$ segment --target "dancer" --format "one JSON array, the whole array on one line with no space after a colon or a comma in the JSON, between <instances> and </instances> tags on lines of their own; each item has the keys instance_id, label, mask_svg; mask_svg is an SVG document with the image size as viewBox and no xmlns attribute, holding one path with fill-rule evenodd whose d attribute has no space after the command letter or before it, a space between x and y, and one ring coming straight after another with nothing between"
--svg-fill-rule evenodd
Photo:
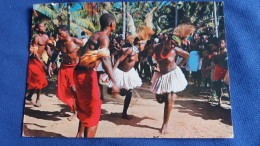
<instances>
[{"instance_id":1,"label":"dancer","mask_svg":"<svg viewBox=\"0 0 260 146\"><path fill-rule=\"evenodd\" d=\"M142 81L137 72L134 68L135 63L138 61L138 53L144 49L144 44L147 42L140 40L137 36L134 41L134 45L126 48L123 48L123 53L117 61L113 67L115 79L119 86L120 90L120 94L121 96L125 96L124 105L122 116L122 118L126 119L130 119L130 118L127 113L128 108L131 101L132 94L132 90L137 87L139 87L142 85ZM113 87L113 82L111 81L109 82L108 83L108 90L111 90L112 85Z\"/></svg>"},{"instance_id":2,"label":"dancer","mask_svg":"<svg viewBox=\"0 0 260 146\"><path fill-rule=\"evenodd\" d=\"M133 30L131 35L127 38L126 43L127 41L125 48L122 49L123 53L117 61L113 67L115 77L120 89L120 94L121 96L125 96L124 106L122 116L122 118L126 119L130 119L130 118L127 113L128 108L131 100L132 94L132 89L139 87L142 85L142 81L138 74L138 72L134 69L136 64L137 61L138 63L138 53L143 51L147 41L151 38L154 33L152 29L152 14L155 9L153 8L146 16L146 17L145 21L146 25L140 26L137 30L139 31L135 32L134 23L131 15L129 13L128 16L129 20L130 20L128 25L131 26L128 30ZM113 85L112 81L108 82L108 91Z\"/></svg>"},{"instance_id":3,"label":"dancer","mask_svg":"<svg viewBox=\"0 0 260 146\"><path fill-rule=\"evenodd\" d=\"M69 121L75 118L76 114L74 100L76 96L75 83L74 85L73 74L74 68L75 68L79 60L77 53L79 49L84 43L76 38L72 37L70 37L69 33L69 29L67 25L63 25L59 27L58 32L59 41L57 41L56 46L56 48L54 52L48 67L48 71L50 78L53 73L53 70L52 65L55 64L55 61L60 51L62 54L62 60L60 68L58 73L57 88L57 92L56 94L59 99L70 107L72 112L73 112L73 115L68 118Z\"/></svg>"},{"instance_id":4,"label":"dancer","mask_svg":"<svg viewBox=\"0 0 260 146\"><path fill-rule=\"evenodd\" d=\"M156 56L155 58L158 64L158 65L153 67L155 71L153 76L152 79L151 91L155 94L156 94L156 98L159 103L165 103L164 112L163 122L161 130L162 135L163 134L168 134L168 130L167 129L170 116L172 108L177 97L176 93L184 90L188 84L186 79L180 68L184 64L186 63L189 57L189 53L185 51L178 47L176 46L179 46L181 42L179 38L174 35L168 38L164 38L163 42L154 47L154 52L148 54L150 58L154 53ZM178 66L176 65L175 60L176 55L181 55L184 59L180 62ZM152 62L149 64L153 64Z\"/></svg>"},{"instance_id":5,"label":"dancer","mask_svg":"<svg viewBox=\"0 0 260 146\"><path fill-rule=\"evenodd\" d=\"M114 97L118 95L119 89L113 74L112 69L110 57L110 53L108 48L110 43L109 39L110 33L114 31L116 27L115 19L113 15L109 13L101 15L100 19L101 31L93 33L84 47L83 46L82 52L79 53L80 61L76 67L74 71L74 78L77 96L76 99L76 108L80 122L77 137L93 137L95 136L100 117L101 113L101 104L102 102L100 98L99 88L98 83L96 69L102 61L102 66L105 71L108 75L114 84L112 88Z\"/></svg>"},{"instance_id":6,"label":"dancer","mask_svg":"<svg viewBox=\"0 0 260 146\"><path fill-rule=\"evenodd\" d=\"M48 84L46 77L45 70L47 70L47 67L42 59L42 55L45 50L47 51L49 57L51 57L51 50L49 46L48 47L49 37L44 33L46 32L46 28L44 24L45 23L40 23L36 25L36 28L37 34L34 36L32 45L30 47L30 55L28 65L27 84L27 89L29 92L27 96L26 95L26 100L31 102L34 105L38 107L41 106L40 99L41 89L47 86ZM36 104L32 101L32 96L36 91L37 95Z\"/></svg>"},{"instance_id":7,"label":"dancer","mask_svg":"<svg viewBox=\"0 0 260 146\"><path fill-rule=\"evenodd\" d=\"M227 58L227 53L226 44L225 40L220 40L219 45L219 52L214 54L213 58L212 58L215 64L216 64L214 72L214 85L216 92L217 95L219 100L218 105L219 106L221 105L222 99L221 101L222 91L222 86L224 78L228 69Z\"/></svg>"}]
</instances>

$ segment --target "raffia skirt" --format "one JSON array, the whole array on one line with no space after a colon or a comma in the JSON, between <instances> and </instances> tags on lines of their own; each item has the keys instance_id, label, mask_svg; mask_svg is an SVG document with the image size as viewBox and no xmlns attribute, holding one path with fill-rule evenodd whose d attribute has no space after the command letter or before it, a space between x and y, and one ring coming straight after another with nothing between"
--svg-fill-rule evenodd
<instances>
[{"instance_id":1,"label":"raffia skirt","mask_svg":"<svg viewBox=\"0 0 260 146\"><path fill-rule=\"evenodd\" d=\"M115 79L117 83L121 90L122 89L127 89L125 90L133 89L137 87L140 87L142 85L142 81L138 74L134 69L133 67L130 71L126 72L123 71L117 68L116 68L114 72ZM113 87L113 85L112 81L109 81L108 83L108 87Z\"/></svg>"},{"instance_id":2,"label":"raffia skirt","mask_svg":"<svg viewBox=\"0 0 260 146\"><path fill-rule=\"evenodd\" d=\"M166 74L163 74L159 72L154 72L154 74L152 78L151 92L152 92L155 94L162 94L174 92L175 93L179 92L184 90L188 84L186 79L180 68L177 65L176 69L173 70Z\"/></svg>"}]
</instances>

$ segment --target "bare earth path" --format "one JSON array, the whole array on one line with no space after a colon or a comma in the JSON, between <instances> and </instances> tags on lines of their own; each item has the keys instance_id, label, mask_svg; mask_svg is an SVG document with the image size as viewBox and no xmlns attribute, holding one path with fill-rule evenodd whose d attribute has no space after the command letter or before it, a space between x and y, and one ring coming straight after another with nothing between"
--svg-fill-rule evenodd
<instances>
[{"instance_id":1,"label":"bare earth path","mask_svg":"<svg viewBox=\"0 0 260 146\"><path fill-rule=\"evenodd\" d=\"M192 87L189 86L184 92L179 94L172 111L169 123L169 129L170 134L166 135L162 135L159 133L162 123L164 105L157 103L153 94L149 92L149 84L145 82L142 87L134 90L133 97L128 112L132 119L130 120L121 119L121 112L122 112L124 97L112 98L106 94L102 106L102 111L96 137L130 137L153 138L229 138L233 137L233 131L231 119L231 110L229 105L226 105L225 108L211 106L207 100L201 97L191 95ZM46 137L75 137L77 132L78 124L78 119L74 119L73 121L68 121L67 118L72 114L69 107L61 102L55 95L56 85L55 87L55 82L50 82L48 87L44 88L41 98L42 107L35 107L28 103L25 104L24 115L23 136ZM35 100L36 96L35 94L32 99Z\"/></svg>"}]
</instances>

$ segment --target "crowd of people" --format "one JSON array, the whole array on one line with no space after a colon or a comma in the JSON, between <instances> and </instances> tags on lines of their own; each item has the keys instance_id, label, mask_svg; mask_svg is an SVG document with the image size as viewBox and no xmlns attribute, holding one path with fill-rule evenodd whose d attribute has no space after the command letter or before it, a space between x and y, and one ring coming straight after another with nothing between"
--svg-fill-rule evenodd
<instances>
[{"instance_id":1,"label":"crowd of people","mask_svg":"<svg viewBox=\"0 0 260 146\"><path fill-rule=\"evenodd\" d=\"M219 104L221 104L222 89L223 81L226 75L227 69L227 53L226 44L224 39L217 39L216 37L206 33L202 34L194 33L190 34L188 38L182 38L172 32L168 33L159 33L157 36L152 29L145 29L150 31L149 37L143 38L141 32L134 38L132 42L128 40L130 34L127 33L125 41L122 35L116 34L110 37L111 32L114 32L116 28L116 22L113 15L106 13L100 17L101 30L88 37L84 31L79 38L73 37L69 34L69 28L65 25L60 26L57 31L57 37L47 36L44 23L38 23L35 28L37 33L33 38L30 48L30 54L28 67L27 88L28 93L25 99L36 106L41 106L40 99L41 89L47 86L46 73L51 77L55 69L58 69L57 90L57 97L71 108L73 115L67 119L71 120L77 116L80 121L77 137L94 137L96 132L100 117L102 100L104 99L103 86L107 86L107 92L114 97L120 95L125 97L122 118L126 119L130 119L127 112L131 99L133 89L141 86L143 81L151 81L151 92L155 94L158 103L165 103L163 122L161 130L161 134L168 134L167 128L172 108L177 97L176 93L184 90L188 84L194 84L197 88L197 92L201 91L202 81L205 88L211 89L210 92L215 93L219 100ZM32 101L32 95L36 92L37 94L36 102ZM49 57L44 57L44 51L46 54Z\"/></svg>"},{"instance_id":2,"label":"crowd of people","mask_svg":"<svg viewBox=\"0 0 260 146\"><path fill-rule=\"evenodd\" d=\"M222 33L222 36L218 38L213 34L210 28L202 33L195 32L187 38L181 38L181 44L178 46L190 54L188 61L180 68L188 81L188 84L195 87L194 95L198 95L202 92L208 92L211 96L211 100L218 100L220 106L221 102L221 97L223 94L222 87L226 88L229 95L229 86L227 58L227 52L225 38ZM160 33L157 35L153 35L150 40L148 40L142 52L140 52L138 60L135 64L134 68L135 68L142 80L151 81L153 75L155 70L156 62L155 57L148 57L150 46L162 43L166 38L171 37L172 33ZM124 46L123 37L117 34L112 37L110 48L110 52L113 52L111 56L113 61L120 56L120 51ZM183 60L183 56L177 55L175 59L177 65Z\"/></svg>"}]
</instances>

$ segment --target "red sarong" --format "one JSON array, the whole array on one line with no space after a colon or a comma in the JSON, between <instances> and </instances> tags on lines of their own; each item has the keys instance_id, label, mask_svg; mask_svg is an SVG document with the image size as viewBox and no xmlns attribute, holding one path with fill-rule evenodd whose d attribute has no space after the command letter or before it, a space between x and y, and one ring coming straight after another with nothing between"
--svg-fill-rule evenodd
<instances>
[{"instance_id":1,"label":"red sarong","mask_svg":"<svg viewBox=\"0 0 260 146\"><path fill-rule=\"evenodd\" d=\"M77 96L75 101L76 103L76 108L78 115L78 117L83 124L87 127L92 127L98 125L101 113L101 106L102 102L100 98L100 93L98 83L97 75L96 71L92 70L85 70L81 71L74 71L74 78Z\"/></svg>"},{"instance_id":2,"label":"red sarong","mask_svg":"<svg viewBox=\"0 0 260 146\"><path fill-rule=\"evenodd\" d=\"M214 80L219 80L224 79L224 78L226 74L227 70L226 68L221 68L221 67L217 65L215 66L214 75Z\"/></svg>"},{"instance_id":3,"label":"red sarong","mask_svg":"<svg viewBox=\"0 0 260 146\"><path fill-rule=\"evenodd\" d=\"M70 65L61 63L61 66L58 73L57 93L57 97L64 103L68 105L71 109L72 112L73 110L73 105L74 95L72 90L72 86L74 85L73 73L75 68L77 64Z\"/></svg>"},{"instance_id":4,"label":"red sarong","mask_svg":"<svg viewBox=\"0 0 260 146\"><path fill-rule=\"evenodd\" d=\"M41 89L47 86L48 84L48 83L46 79L46 75L42 65L37 59L29 58L28 66L27 83L28 85L27 90L36 89Z\"/></svg>"}]
</instances>

